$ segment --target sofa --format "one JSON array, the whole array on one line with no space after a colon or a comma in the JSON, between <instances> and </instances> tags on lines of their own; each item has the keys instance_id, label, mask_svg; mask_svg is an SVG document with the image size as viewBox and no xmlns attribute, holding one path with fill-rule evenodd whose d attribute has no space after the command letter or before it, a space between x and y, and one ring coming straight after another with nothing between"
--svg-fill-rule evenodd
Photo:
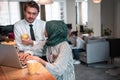
<instances>
[{"instance_id":1,"label":"sofa","mask_svg":"<svg viewBox=\"0 0 120 80\"><path fill-rule=\"evenodd\" d=\"M13 32L14 25L3 25L5 26L1 25L0 26L0 34L7 36L9 34L7 33Z\"/></svg>"},{"instance_id":2,"label":"sofa","mask_svg":"<svg viewBox=\"0 0 120 80\"><path fill-rule=\"evenodd\" d=\"M13 31L14 25L0 25L0 41L1 41L5 40L2 38L8 36L12 33L13 33Z\"/></svg>"},{"instance_id":3,"label":"sofa","mask_svg":"<svg viewBox=\"0 0 120 80\"><path fill-rule=\"evenodd\" d=\"M96 39L88 39L86 45L86 49L85 47L86 51L84 52L80 52L80 59L83 63L84 62L88 64L100 62L107 61L110 59L109 52L109 42L107 41L103 38L98 38Z\"/></svg>"}]
</instances>

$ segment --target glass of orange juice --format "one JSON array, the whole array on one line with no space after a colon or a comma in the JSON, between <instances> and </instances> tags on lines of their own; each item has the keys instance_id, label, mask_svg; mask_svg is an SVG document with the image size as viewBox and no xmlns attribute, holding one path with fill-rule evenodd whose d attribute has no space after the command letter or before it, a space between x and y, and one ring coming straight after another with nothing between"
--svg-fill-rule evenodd
<instances>
[{"instance_id":1,"label":"glass of orange juice","mask_svg":"<svg viewBox=\"0 0 120 80\"><path fill-rule=\"evenodd\" d=\"M37 72L37 68L38 62L35 60L30 60L28 61L27 62L28 73L30 74L35 74Z\"/></svg>"}]
</instances>

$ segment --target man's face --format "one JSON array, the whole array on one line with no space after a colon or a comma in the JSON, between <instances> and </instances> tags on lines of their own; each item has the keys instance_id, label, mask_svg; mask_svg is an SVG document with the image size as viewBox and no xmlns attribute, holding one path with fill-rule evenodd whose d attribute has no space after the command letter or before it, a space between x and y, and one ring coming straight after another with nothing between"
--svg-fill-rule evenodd
<instances>
[{"instance_id":1,"label":"man's face","mask_svg":"<svg viewBox=\"0 0 120 80\"><path fill-rule=\"evenodd\" d=\"M25 19L30 23L34 22L34 21L38 15L38 10L36 8L28 7L27 6L25 13L24 11Z\"/></svg>"}]
</instances>

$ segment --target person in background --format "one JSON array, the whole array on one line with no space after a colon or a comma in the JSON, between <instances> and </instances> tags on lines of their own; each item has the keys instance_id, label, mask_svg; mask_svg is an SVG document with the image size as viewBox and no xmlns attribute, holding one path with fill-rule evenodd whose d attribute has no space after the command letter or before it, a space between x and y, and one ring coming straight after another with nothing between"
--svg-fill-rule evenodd
<instances>
[{"instance_id":1,"label":"person in background","mask_svg":"<svg viewBox=\"0 0 120 80\"><path fill-rule=\"evenodd\" d=\"M72 37L72 33L71 35L72 29L72 24L67 24L68 30L68 43L72 46L74 43L74 39Z\"/></svg>"},{"instance_id":2,"label":"person in background","mask_svg":"<svg viewBox=\"0 0 120 80\"><path fill-rule=\"evenodd\" d=\"M32 59L32 60L36 60L41 63L41 64L47 68L47 70L51 72L56 78L56 80L75 80L74 66L73 63L72 51L70 47L70 46L67 41L68 31L66 24L62 21L58 21L54 20L52 21L48 21L46 24L45 34L48 39L46 41L44 48L44 52L46 53L47 61L47 62L40 58L36 56L29 56L25 59L29 60Z\"/></svg>"},{"instance_id":3,"label":"person in background","mask_svg":"<svg viewBox=\"0 0 120 80\"><path fill-rule=\"evenodd\" d=\"M0 34L0 42L5 41L6 41L7 37L6 39L7 36L4 36Z\"/></svg>"},{"instance_id":4,"label":"person in background","mask_svg":"<svg viewBox=\"0 0 120 80\"><path fill-rule=\"evenodd\" d=\"M2 29L0 27L0 42L5 41L7 36L2 35Z\"/></svg>"},{"instance_id":5,"label":"person in background","mask_svg":"<svg viewBox=\"0 0 120 80\"><path fill-rule=\"evenodd\" d=\"M84 51L85 41L81 38L79 37L77 31L73 31L72 34L73 39L74 37L74 41L75 41L72 49L74 58L75 60L74 64L80 64L79 53L83 51Z\"/></svg>"},{"instance_id":6,"label":"person in background","mask_svg":"<svg viewBox=\"0 0 120 80\"><path fill-rule=\"evenodd\" d=\"M27 53L24 55L34 55L38 56L43 57L42 53L42 49L45 42L45 38L44 31L46 22L35 18L38 16L40 8L39 10L39 8L38 4L34 1L30 1L26 2L26 3L24 7L24 17L26 18L15 23L14 27L14 31L15 39L17 47L20 52ZM30 25L33 29L33 31L32 31L34 34L34 38L33 40L31 34L30 29ZM24 37L26 37L25 35L26 33L29 37L26 39L21 39L21 37L24 33Z\"/></svg>"},{"instance_id":7,"label":"person in background","mask_svg":"<svg viewBox=\"0 0 120 80\"><path fill-rule=\"evenodd\" d=\"M15 33L11 32L9 34L8 32L8 37L10 41L14 41L15 37L14 39L14 34Z\"/></svg>"}]
</instances>

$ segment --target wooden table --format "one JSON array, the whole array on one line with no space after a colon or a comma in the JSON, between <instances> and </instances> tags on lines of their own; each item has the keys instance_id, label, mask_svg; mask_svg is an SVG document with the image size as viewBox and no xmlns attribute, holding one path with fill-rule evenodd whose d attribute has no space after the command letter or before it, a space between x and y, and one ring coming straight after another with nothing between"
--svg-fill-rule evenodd
<instances>
[{"instance_id":1,"label":"wooden table","mask_svg":"<svg viewBox=\"0 0 120 80\"><path fill-rule=\"evenodd\" d=\"M32 75L31 76L28 72L28 69L27 68L21 69L14 68L10 67L0 66L0 80L56 80L54 76L49 72L48 71L47 69L40 64L39 63L39 68L37 73Z\"/></svg>"}]
</instances>

